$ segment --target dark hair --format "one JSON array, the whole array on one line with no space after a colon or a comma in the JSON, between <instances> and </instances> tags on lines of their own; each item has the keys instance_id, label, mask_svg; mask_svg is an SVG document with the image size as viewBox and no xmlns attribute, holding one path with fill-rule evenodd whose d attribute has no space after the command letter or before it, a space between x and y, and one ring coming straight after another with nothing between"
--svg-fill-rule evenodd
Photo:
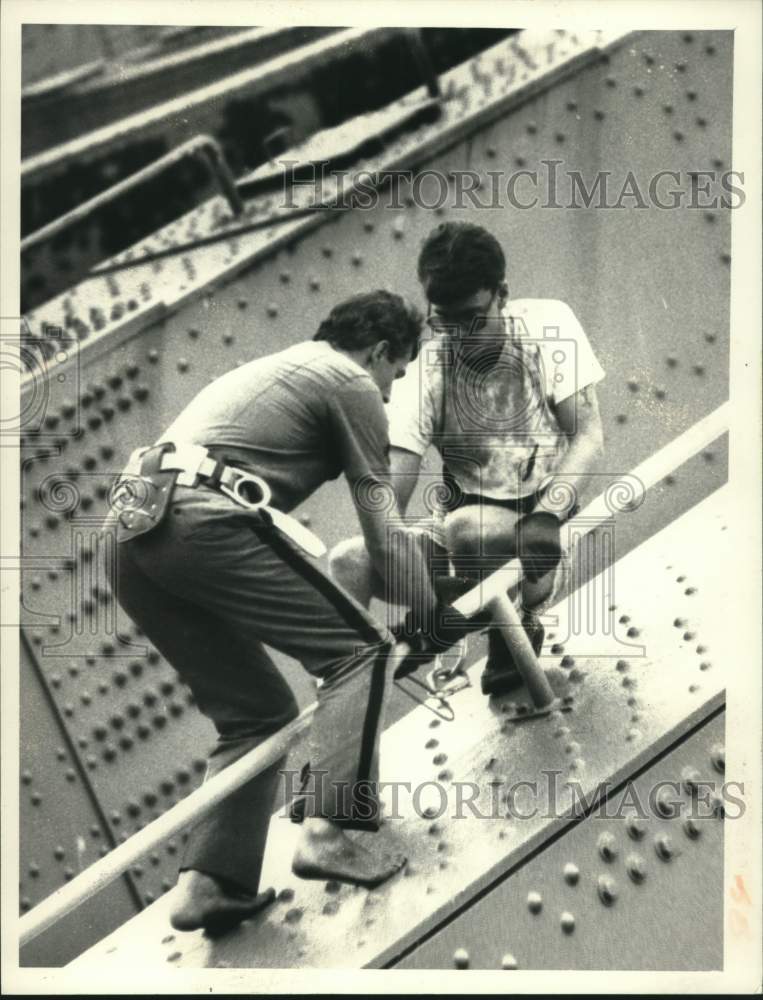
<instances>
[{"instance_id":1,"label":"dark hair","mask_svg":"<svg viewBox=\"0 0 763 1000\"><path fill-rule=\"evenodd\" d=\"M429 300L437 304L447 304L471 297L484 288L494 293L505 276L506 262L502 248L495 237L481 226L464 222L446 222L437 226L423 242L418 261L418 277L424 287Z\"/></svg>"},{"instance_id":2,"label":"dark hair","mask_svg":"<svg viewBox=\"0 0 763 1000\"><path fill-rule=\"evenodd\" d=\"M327 340L334 347L349 351L358 351L387 339L390 345L390 358L394 360L403 356L413 348L412 357L416 356L424 318L415 307L408 305L401 296L384 290L377 290L372 292L357 294L337 304L326 319L322 321L313 340Z\"/></svg>"}]
</instances>

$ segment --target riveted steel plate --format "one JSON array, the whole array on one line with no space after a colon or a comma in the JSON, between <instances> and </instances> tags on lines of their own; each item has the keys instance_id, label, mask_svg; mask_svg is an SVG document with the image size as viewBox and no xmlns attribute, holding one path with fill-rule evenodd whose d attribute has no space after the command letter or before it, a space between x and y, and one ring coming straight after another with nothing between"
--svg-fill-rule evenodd
<instances>
[{"instance_id":1,"label":"riveted steel plate","mask_svg":"<svg viewBox=\"0 0 763 1000\"><path fill-rule=\"evenodd\" d=\"M725 620L719 568L729 561L725 550L727 497L725 486L616 564L617 601L613 601L609 574L602 574L583 590L582 599L598 604L603 591L612 627L572 633L561 652L566 666L548 667L561 694L569 697L572 711L526 720L520 696L488 703L476 683L453 697L456 722L432 726L432 715L419 708L388 729L382 739L381 780L397 783L397 803L387 798L391 816L381 835L403 845L410 860L406 872L373 891L302 882L290 875L289 860L299 829L278 814L272 822L262 881L283 893L276 905L224 938L212 942L199 933L175 934L166 922L171 893L75 961L80 968L110 958L115 967L138 961L194 966L271 967L352 967L385 965L566 826L580 795L590 796L603 781L619 784L723 704L723 648ZM528 795L543 806L526 818L505 816L505 795L511 791L523 814L532 812L524 803ZM463 806L464 782L477 786L479 817ZM518 783L537 780L543 772L557 774L536 796ZM462 808L458 809L458 783L462 783ZM567 613L557 606L560 624ZM474 682L482 666L471 669Z\"/></svg>"}]
</instances>

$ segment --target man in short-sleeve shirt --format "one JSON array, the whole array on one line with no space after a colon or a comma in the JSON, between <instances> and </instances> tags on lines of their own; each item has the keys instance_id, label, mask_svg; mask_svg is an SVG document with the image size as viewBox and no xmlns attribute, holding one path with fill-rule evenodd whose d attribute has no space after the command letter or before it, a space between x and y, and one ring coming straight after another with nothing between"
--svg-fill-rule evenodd
<instances>
[{"instance_id":1,"label":"man in short-sleeve shirt","mask_svg":"<svg viewBox=\"0 0 763 1000\"><path fill-rule=\"evenodd\" d=\"M595 388L604 375L581 326L568 304L552 299L509 299L504 250L485 228L466 223L443 223L425 240L418 262L419 277L429 304L432 336L423 342L419 357L393 391L389 406L392 473L401 510L405 510L415 486L424 454L433 445L442 457L441 515L432 532L463 579L474 582L516 555L514 528L519 518L541 506L555 477L580 498L586 487L586 475L602 450L602 433ZM332 553L332 572L364 602L380 592L380 584L356 540L349 540ZM544 637L537 614L553 597L560 574L551 572L537 580L522 581L523 623L537 653ZM502 693L521 682L499 630L490 628L488 660L481 684L485 694ZM561 516L570 516L576 508L571 502Z\"/></svg>"},{"instance_id":2,"label":"man in short-sleeve shirt","mask_svg":"<svg viewBox=\"0 0 763 1000\"><path fill-rule=\"evenodd\" d=\"M268 645L300 661L321 683L309 738L309 762L293 817L304 824L292 866L296 875L373 886L395 873L406 861L398 852L370 852L346 836L345 829L378 830L378 750L381 713L389 688L391 636L278 527L285 521L265 522L216 487L217 470L242 470L263 480L272 493L272 511L285 515L329 479L346 476L376 570L410 584L404 598L412 604L432 599L416 547L399 548L386 520L397 513L363 501L375 490L389 488L388 427L383 402L417 350L422 318L395 294L374 291L340 303L321 325L315 339L240 366L202 389L147 453L189 454L188 445L207 452L208 481L177 481L161 522L140 534L133 530L136 513L114 506L104 530L117 529L116 595L122 606L190 687L200 708L214 723L219 737L206 770L210 778L298 716L294 695L264 647ZM258 892L263 853L283 758L225 799L189 833L171 913L172 925L181 930L226 928L254 912L273 897ZM145 453L137 452L141 475L147 474ZM125 482L136 472L128 466Z\"/></svg>"}]
</instances>

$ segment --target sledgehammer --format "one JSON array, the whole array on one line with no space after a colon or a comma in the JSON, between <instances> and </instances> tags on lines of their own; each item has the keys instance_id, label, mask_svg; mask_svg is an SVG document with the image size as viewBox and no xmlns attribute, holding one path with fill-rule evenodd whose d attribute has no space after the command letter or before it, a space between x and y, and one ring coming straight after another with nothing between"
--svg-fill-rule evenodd
<instances>
[{"instance_id":1,"label":"sledgehammer","mask_svg":"<svg viewBox=\"0 0 763 1000\"><path fill-rule=\"evenodd\" d=\"M560 540L560 522L555 515L545 512L535 512L520 519L516 527L517 557L503 566L451 603L451 607L466 618L472 618L480 612L488 610L494 626L499 628L536 709L546 709L556 697L537 658L512 601L506 592L512 587L519 584L524 576L534 580L555 568L562 556ZM460 635L454 635L453 642L457 641ZM403 668L401 676L410 671Z\"/></svg>"}]
</instances>

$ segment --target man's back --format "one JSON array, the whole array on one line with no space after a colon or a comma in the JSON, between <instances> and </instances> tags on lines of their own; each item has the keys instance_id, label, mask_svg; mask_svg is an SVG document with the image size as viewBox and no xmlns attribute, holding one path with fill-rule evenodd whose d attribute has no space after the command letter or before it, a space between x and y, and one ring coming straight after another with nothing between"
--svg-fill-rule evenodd
<instances>
[{"instance_id":1,"label":"man's back","mask_svg":"<svg viewBox=\"0 0 763 1000\"><path fill-rule=\"evenodd\" d=\"M275 505L285 511L298 505L324 482L345 472L351 483L365 474L385 474L387 467L387 421L380 392L369 374L354 360L324 341L307 341L243 365L217 379L198 393L158 440L204 445L218 458L261 475L270 484Z\"/></svg>"}]
</instances>

